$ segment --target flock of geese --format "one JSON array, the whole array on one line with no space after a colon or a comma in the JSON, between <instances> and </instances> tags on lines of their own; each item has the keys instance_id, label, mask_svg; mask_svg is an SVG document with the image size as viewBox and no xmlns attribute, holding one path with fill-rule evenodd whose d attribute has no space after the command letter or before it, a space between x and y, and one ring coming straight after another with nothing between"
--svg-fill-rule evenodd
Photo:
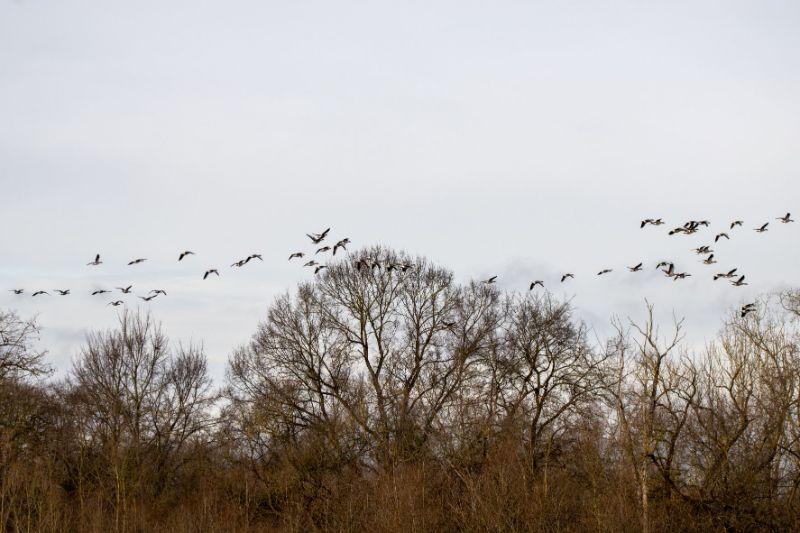
<instances>
[{"instance_id":1,"label":"flock of geese","mask_svg":"<svg viewBox=\"0 0 800 533\"><path fill-rule=\"evenodd\" d=\"M313 268L315 275L328 266L318 262L319 254L330 253L331 257L336 255L339 250L347 250L347 245L351 242L349 238L341 239L331 245L323 244L332 228L328 228L321 232L306 234L316 248L311 252L295 251L288 256L288 260L308 258L303 267ZM371 271L383 269L389 272L396 271L405 272L414 266L408 263L392 264L384 264L376 260L360 259L354 263L357 270L367 269ZM692 220L670 230L667 235L692 235L704 228L710 228L709 220ZM678 272L673 261L661 261L656 264L655 268L674 281L685 279L693 274L686 272ZM745 275L740 273L737 268L713 274L713 280L728 279L733 287L746 286ZM705 256L701 262L706 265L713 265L717 263L714 250L708 245L702 245L692 250L695 254ZM714 236L714 244L723 239L730 240L729 232L744 225L743 220L733 220L726 231L718 233ZM253 253L231 264L231 268L242 268L253 260L264 261L260 253ZM149 302L159 296L168 296L164 289L152 289L146 295L137 295L142 301ZM648 218L640 222L641 230L649 225L658 227L666 223L660 218L652 219ZM212 276L221 276L218 268L208 268L201 277L205 280ZM756 304L752 303L741 307L741 317L755 311ZM640 262L635 265L626 267L629 272L634 273L643 271L644 263ZM104 263L99 252L87 266L96 267ZM537 279L530 283L528 290L531 291L538 287L544 288L544 280ZM195 251L185 250L178 254L178 263L190 256L195 255ZM785 216L776 218L781 224L788 224L794 222L789 212ZM756 233L763 233L769 230L769 221L753 229ZM127 266L134 266L146 262L148 258L135 258L128 262ZM132 294L132 285L115 288L123 295ZM560 276L560 283L575 278L575 274L568 272ZM92 296L111 294L111 290L99 289L91 292ZM71 294L70 289L53 289L59 296L67 296ZM38 290L32 293L32 298L51 294L44 290ZM613 272L613 268L604 268L595 275L604 276ZM116 299L106 305L117 307L125 304L123 300ZM481 282L487 284L495 284L499 276L495 275ZM25 295L25 289L10 289L16 295Z\"/></svg>"},{"instance_id":2,"label":"flock of geese","mask_svg":"<svg viewBox=\"0 0 800 533\"><path fill-rule=\"evenodd\" d=\"M691 235L700 231L701 227L710 227L710 220L691 220L670 230L667 235ZM674 281L685 279L693 274L686 272L677 272L673 261L661 261L656 264L655 268ZM746 276L740 273L738 267L714 274L712 279L716 281L724 278L730 280L731 285L737 287L748 285L745 281ZM696 254L705 256L701 262L706 265L713 265L717 263L714 250L708 245L703 245L691 250ZM644 229L647 225L660 226L665 223L662 218L651 219L641 220L639 228ZM741 309L741 316L744 317L755 310L756 303L746 304ZM640 262L635 265L626 267L628 271L633 273L640 272L644 269L644 263ZM530 283L528 290L532 292L537 286L544 288L544 280L537 279ZM775 218L783 224L788 224L794 222L789 212L783 216ZM727 231L731 231L744 225L744 220L735 220L730 223ZM714 243L718 242L722 239L730 240L730 236L726 231L715 234ZM769 228L770 223L767 222L753 229L756 233L765 233ZM576 276L569 272L561 275L560 282L563 283ZM613 272L613 268L605 268L597 272L596 276L603 276ZM496 283L498 276L496 275L482 281L486 284Z\"/></svg>"},{"instance_id":3,"label":"flock of geese","mask_svg":"<svg viewBox=\"0 0 800 533\"><path fill-rule=\"evenodd\" d=\"M344 238L329 246L325 245L318 248L313 252L315 257L331 250L334 256L340 250L347 250L347 245L351 242L349 238ZM231 264L231 268L240 268L255 260L264 262L261 253L253 253ZM153 289L144 295L136 296L145 302L149 302L159 296L167 296L167 292L163 289ZM327 228L323 232L307 234L314 245L318 245L324 241L331 229ZM328 266L318 263L315 259L305 263L304 267L313 267L315 275ZM202 279L206 280L213 275L220 277L219 268L209 268L202 274ZM127 295L134 294L132 284L121 287L114 287L120 294ZM184 250L178 254L178 262L181 262L189 256L196 255L193 250ZM103 264L102 257L99 253L86 266L96 267ZM128 261L127 266L134 266L147 262L148 258L136 258ZM90 295L95 296L112 293L112 290L102 289L92 290ZM71 294L71 289L53 289L54 292L61 296L67 296ZM294 252L289 257L290 261L297 258L302 258L306 256L306 252ZM115 307L126 304L123 300L117 299L111 301L106 305ZM47 290L37 290L30 296L34 297L50 295ZM9 289L15 295L25 295L25 288Z\"/></svg>"}]
</instances>

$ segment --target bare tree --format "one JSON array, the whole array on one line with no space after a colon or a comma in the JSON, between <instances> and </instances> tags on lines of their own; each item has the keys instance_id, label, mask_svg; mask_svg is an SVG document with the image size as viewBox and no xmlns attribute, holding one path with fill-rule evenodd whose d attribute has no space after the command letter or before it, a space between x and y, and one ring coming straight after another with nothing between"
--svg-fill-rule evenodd
<instances>
[{"instance_id":1,"label":"bare tree","mask_svg":"<svg viewBox=\"0 0 800 533\"><path fill-rule=\"evenodd\" d=\"M376 459L383 464L413 453L426 443L435 424L454 400L459 390L475 375L480 354L491 344L498 319L496 312L497 292L492 288L476 284L460 287L453 283L452 274L421 259L413 259L378 247L354 256L350 261L333 265L316 282L301 286L296 299L285 296L277 300L249 346L238 351L231 360L229 374L231 395L235 402L275 406L279 413L288 408L301 426L328 423L335 417L344 416L375 444ZM405 271L389 266L409 264Z\"/></svg>"},{"instance_id":2,"label":"bare tree","mask_svg":"<svg viewBox=\"0 0 800 533\"><path fill-rule=\"evenodd\" d=\"M676 443L688 415L688 398L678 392L681 384L688 383L691 397L694 378L692 371L684 372L680 367L691 369L690 365L682 361L676 361L673 354L681 339L682 321L675 320L674 330L666 341L662 340L653 315L653 306L647 303L647 317L642 325L629 321L629 329L616 320L617 337L609 345L609 351L617 356L617 379L609 383L607 391L611 400L623 450L633 473L640 500L641 524L642 530L646 532L651 529L650 502L651 479L654 466L658 466L668 479L671 475Z\"/></svg>"},{"instance_id":3,"label":"bare tree","mask_svg":"<svg viewBox=\"0 0 800 533\"><path fill-rule=\"evenodd\" d=\"M148 315L132 314L126 311L120 315L118 329L89 335L87 342L74 366L70 380L69 400L80 423L82 455L96 458L91 478L110 481L115 513L115 528L124 529L126 508L135 498L157 497L169 482L174 482L181 468L185 466L184 449L195 439L200 438L214 423L209 410L215 399L207 372L206 361L201 349L193 346L171 349L159 326Z\"/></svg>"},{"instance_id":4,"label":"bare tree","mask_svg":"<svg viewBox=\"0 0 800 533\"><path fill-rule=\"evenodd\" d=\"M575 320L568 302L555 302L550 295L542 296L513 297L508 301L503 323L502 342L499 349L492 352L488 361L489 391L496 391L496 400L503 419L512 420L521 415L527 422L528 445L534 465L553 448L554 442L582 420L582 414L592 412L606 381L608 354L593 349L586 340L586 326Z\"/></svg>"},{"instance_id":5,"label":"bare tree","mask_svg":"<svg viewBox=\"0 0 800 533\"><path fill-rule=\"evenodd\" d=\"M15 312L0 310L0 381L11 379L22 379L35 376L40 376L49 373L49 368L44 362L46 352L36 350L33 345L39 338L39 328L34 320L23 320Z\"/></svg>"}]
</instances>

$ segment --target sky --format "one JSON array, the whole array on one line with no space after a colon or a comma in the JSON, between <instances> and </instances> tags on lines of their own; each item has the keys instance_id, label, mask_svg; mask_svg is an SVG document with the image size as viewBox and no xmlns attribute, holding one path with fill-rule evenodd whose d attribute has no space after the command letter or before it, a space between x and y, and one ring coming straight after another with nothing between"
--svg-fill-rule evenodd
<instances>
[{"instance_id":1,"label":"sky","mask_svg":"<svg viewBox=\"0 0 800 533\"><path fill-rule=\"evenodd\" d=\"M608 333L610 316L642 318L645 299L655 304L660 318L685 317L687 342L702 343L713 336L729 309L764 293L800 285L800 223L782 225L775 218L800 208L800 5L793 1L589 2L567 1L283 2L232 0L217 2L0 0L0 307L38 318L57 376L69 369L88 331L114 326L117 312L89 290L132 284L137 295L161 287L170 294L139 307L151 310L173 341L204 343L214 378L221 384L228 354L251 337L273 299L313 274L286 259L291 251L312 249L304 234L332 227L330 239L350 237L354 249L378 243L419 254L453 270L460 282L497 275L500 288L523 291L538 278L558 297L568 298L600 337ZM719 265L705 266L688 250L710 241L735 218L746 222L715 248ZM710 280L714 271L736 266L747 275L748 286L739 288ZM667 236L667 230L690 219L709 219L712 226L693 236ZM693 277L673 283L653 268L661 259L672 259ZM265 261L235 271L227 265L258 251ZM35 289L71 288L70 297L29 297ZM663 217L664 227L639 229L640 219ZM202 282L203 271L219 266L221 278ZM624 268L644 260L645 272L630 275ZM176 255L187 248L197 253L179 264ZM768 220L771 230L761 235L751 230ZM577 279L561 285L560 275L569 270ZM85 267L99 251L105 264ZM147 263L128 268L127 261L147 256ZM595 276L602 267L615 269L607 278ZM27 288L23 297L5 289Z\"/></svg>"}]
</instances>

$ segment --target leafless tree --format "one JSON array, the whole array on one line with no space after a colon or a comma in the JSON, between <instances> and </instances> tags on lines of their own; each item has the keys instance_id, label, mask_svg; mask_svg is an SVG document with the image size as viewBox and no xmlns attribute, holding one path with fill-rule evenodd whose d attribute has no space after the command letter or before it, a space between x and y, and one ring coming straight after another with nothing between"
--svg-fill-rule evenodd
<instances>
[{"instance_id":1,"label":"leafless tree","mask_svg":"<svg viewBox=\"0 0 800 533\"><path fill-rule=\"evenodd\" d=\"M44 362L46 352L36 350L34 346L39 337L39 328L34 320L23 320L15 312L0 310L0 381L5 381L9 379L21 379L44 375L49 372L49 368Z\"/></svg>"},{"instance_id":2,"label":"leafless tree","mask_svg":"<svg viewBox=\"0 0 800 533\"><path fill-rule=\"evenodd\" d=\"M215 401L202 349L194 346L171 348L160 328L149 315L133 314L126 311L120 315L118 329L90 334L86 344L74 366L69 384L68 400L79 423L81 457L92 457L94 470L89 477L110 483L108 494L112 494L116 528L124 528L125 509L137 497L157 497L169 482L173 482L186 462L183 451L210 429L213 422L209 409Z\"/></svg>"}]
</instances>

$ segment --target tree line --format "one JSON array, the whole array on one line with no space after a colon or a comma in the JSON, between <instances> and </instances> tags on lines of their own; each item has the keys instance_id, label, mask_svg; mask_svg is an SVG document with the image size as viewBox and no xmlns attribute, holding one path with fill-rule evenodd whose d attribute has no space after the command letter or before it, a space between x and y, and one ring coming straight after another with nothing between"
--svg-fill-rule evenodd
<instances>
[{"instance_id":1,"label":"tree line","mask_svg":"<svg viewBox=\"0 0 800 533\"><path fill-rule=\"evenodd\" d=\"M0 519L6 531L564 531L767 531L800 529L800 290L762 296L757 313L725 316L716 336L701 349L682 344L683 321L658 326L650 303L641 322L613 318L614 335L598 340L569 304L546 293L507 294L488 284L455 282L452 272L425 259L377 246L363 250L275 300L250 340L230 355L224 384L212 384L202 346L170 342L153 316L123 311L115 328L90 334L64 379L48 379L47 353L37 350L38 324L11 311L0 311ZM374 259L415 265L404 274L354 267L356 260Z\"/></svg>"}]
</instances>

